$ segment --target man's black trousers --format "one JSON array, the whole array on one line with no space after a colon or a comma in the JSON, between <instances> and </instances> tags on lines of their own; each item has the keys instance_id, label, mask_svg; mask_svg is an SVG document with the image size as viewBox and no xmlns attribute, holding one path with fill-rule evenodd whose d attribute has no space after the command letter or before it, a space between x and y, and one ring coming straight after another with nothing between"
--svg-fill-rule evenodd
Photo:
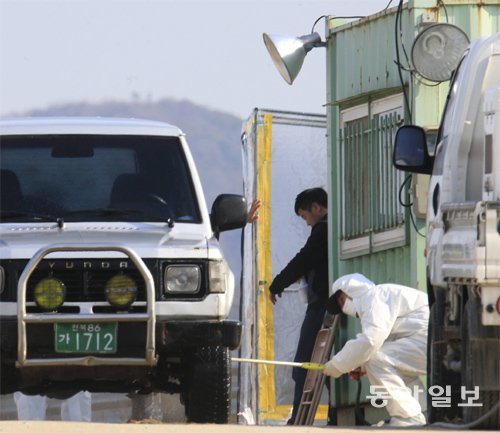
<instances>
[{"instance_id":1,"label":"man's black trousers","mask_svg":"<svg viewBox=\"0 0 500 433\"><path fill-rule=\"evenodd\" d=\"M302 363L310 361L313 352L317 334L321 328L324 318L326 310L325 301L318 301L313 303L308 304L303 322L301 328L299 340L294 361ZM300 368L293 368L292 373L292 377L295 383L294 397L292 414L288 423L293 424L301 401L307 370ZM326 384L329 384L328 379Z\"/></svg>"}]
</instances>

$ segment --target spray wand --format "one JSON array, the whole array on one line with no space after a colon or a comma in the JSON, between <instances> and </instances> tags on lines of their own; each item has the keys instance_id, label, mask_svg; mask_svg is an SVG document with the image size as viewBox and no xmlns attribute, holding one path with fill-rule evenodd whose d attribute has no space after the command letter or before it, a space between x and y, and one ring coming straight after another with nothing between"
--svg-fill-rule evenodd
<instances>
[{"instance_id":1,"label":"spray wand","mask_svg":"<svg viewBox=\"0 0 500 433\"><path fill-rule=\"evenodd\" d=\"M305 362L303 363L297 362L275 361L258 359L242 358L237 358L233 357L231 361L249 363L262 364L282 366L286 366L302 368L308 370L317 370L319 371L324 370L324 364L309 362Z\"/></svg>"}]
</instances>

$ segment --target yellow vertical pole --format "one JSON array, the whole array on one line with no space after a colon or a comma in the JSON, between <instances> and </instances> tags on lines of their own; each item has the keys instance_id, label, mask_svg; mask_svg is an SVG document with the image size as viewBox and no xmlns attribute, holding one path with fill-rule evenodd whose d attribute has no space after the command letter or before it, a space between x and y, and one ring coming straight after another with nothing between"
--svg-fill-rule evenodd
<instances>
[{"instance_id":1,"label":"yellow vertical pole","mask_svg":"<svg viewBox=\"0 0 500 433\"><path fill-rule=\"evenodd\" d=\"M273 306L270 301L268 288L273 278L272 267L271 219L272 165L273 130L272 131L273 118L272 114L264 114L261 119L256 113L257 141L256 182L256 195L262 202L256 227L256 250L257 276L259 284L257 290L257 324L258 328L257 353L259 359L275 360L274 344L275 336L274 331ZM270 421L282 420L287 418L291 409L291 404L277 406L276 397L274 366L261 364L258 368L258 423L264 423ZM316 415L316 420L325 420L328 409L327 405L319 405Z\"/></svg>"},{"instance_id":2,"label":"yellow vertical pole","mask_svg":"<svg viewBox=\"0 0 500 433\"><path fill-rule=\"evenodd\" d=\"M274 360L274 337L273 306L269 299L268 288L272 280L271 235L271 178L272 138L272 114L264 114L264 123L258 122L257 159L257 193L262 202L257 228L257 258L259 287L258 288L258 326L259 330L258 347L258 358ZM274 366L259 365L259 420L272 419L276 404L275 389Z\"/></svg>"}]
</instances>

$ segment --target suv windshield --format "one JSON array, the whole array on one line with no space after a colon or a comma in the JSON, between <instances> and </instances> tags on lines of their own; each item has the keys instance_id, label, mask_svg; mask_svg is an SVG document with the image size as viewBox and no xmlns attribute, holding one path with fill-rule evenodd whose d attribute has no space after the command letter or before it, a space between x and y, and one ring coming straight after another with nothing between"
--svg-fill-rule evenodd
<instances>
[{"instance_id":1,"label":"suv windshield","mask_svg":"<svg viewBox=\"0 0 500 433\"><path fill-rule=\"evenodd\" d=\"M1 222L18 222L55 220L61 218L65 221L157 221L200 222L200 215L190 174L180 141L177 137L149 136L83 135L31 135L27 136L2 136L0 144L0 216Z\"/></svg>"}]
</instances>

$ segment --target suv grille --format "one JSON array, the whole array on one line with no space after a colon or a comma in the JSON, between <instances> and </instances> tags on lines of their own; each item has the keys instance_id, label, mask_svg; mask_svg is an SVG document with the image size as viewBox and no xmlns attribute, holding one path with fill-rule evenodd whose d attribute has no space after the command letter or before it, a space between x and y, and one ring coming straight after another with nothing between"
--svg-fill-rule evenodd
<instances>
[{"instance_id":1,"label":"suv grille","mask_svg":"<svg viewBox=\"0 0 500 433\"><path fill-rule=\"evenodd\" d=\"M66 285L66 302L105 302L106 298L105 289L107 281L114 276L118 274L124 274L130 276L136 283L138 289L136 301L146 301L145 284L140 272L130 260L113 260L43 260L38 267L31 275L28 281L27 300L29 302L33 301L33 291L37 283L43 279L50 276L60 280ZM156 280L155 261L150 261L147 265Z\"/></svg>"},{"instance_id":2,"label":"suv grille","mask_svg":"<svg viewBox=\"0 0 500 433\"><path fill-rule=\"evenodd\" d=\"M64 283L66 287L66 302L73 302L81 301L85 302L101 302L106 301L105 289L107 281L119 272L107 270L103 271L74 271L63 270L53 272L51 275ZM120 272L132 277L136 284L138 289L136 301L145 301L146 297L144 280L139 272L135 269L126 271ZM47 271L40 270L36 270L31 276L28 282L27 299L28 302L33 301L33 292L34 288L38 282L50 275Z\"/></svg>"},{"instance_id":3,"label":"suv grille","mask_svg":"<svg viewBox=\"0 0 500 433\"><path fill-rule=\"evenodd\" d=\"M146 301L146 294L145 283L139 271L129 259L108 259L104 260L98 259L44 259L29 277L27 291L27 302L33 302L33 291L38 282L47 277L53 277L62 281L66 287L66 297L65 302L107 302L105 291L106 284L109 279L118 274L124 274L131 277L135 281L138 291L136 301ZM168 264L179 263L179 261L151 259L145 259L144 262L153 276L156 290L156 300L167 299L203 299L207 293L207 269L203 260L194 260L188 262L198 264L202 270L202 279L199 293L184 296L177 294L163 295L163 271ZM17 287L19 278L29 260L2 260L0 264L5 269L5 290L0 296L1 301L15 301L17 297Z\"/></svg>"}]
</instances>

